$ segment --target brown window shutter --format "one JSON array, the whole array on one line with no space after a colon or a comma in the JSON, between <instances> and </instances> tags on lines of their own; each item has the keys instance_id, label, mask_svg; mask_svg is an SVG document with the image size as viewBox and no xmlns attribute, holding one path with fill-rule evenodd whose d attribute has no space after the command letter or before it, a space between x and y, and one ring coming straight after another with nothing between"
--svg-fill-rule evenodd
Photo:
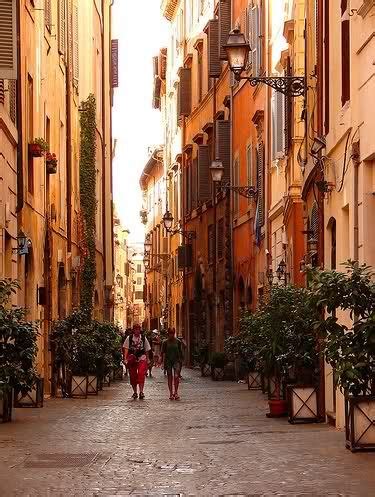
<instances>
[{"instance_id":1,"label":"brown window shutter","mask_svg":"<svg viewBox=\"0 0 375 497\"><path fill-rule=\"evenodd\" d=\"M5 100L4 84L4 80L2 79L0 79L0 104L4 104Z\"/></svg>"},{"instance_id":2,"label":"brown window shutter","mask_svg":"<svg viewBox=\"0 0 375 497\"><path fill-rule=\"evenodd\" d=\"M223 47L227 42L230 30L231 30L231 0L219 0L219 43L220 41L219 50L219 56L220 60L227 60L227 56L226 51Z\"/></svg>"},{"instance_id":3,"label":"brown window shutter","mask_svg":"<svg viewBox=\"0 0 375 497\"><path fill-rule=\"evenodd\" d=\"M78 25L79 27L78 20L78 6L76 2L73 5L73 41L72 39L73 45L72 49L73 51L73 77L77 86L79 76L79 38Z\"/></svg>"},{"instance_id":4,"label":"brown window shutter","mask_svg":"<svg viewBox=\"0 0 375 497\"><path fill-rule=\"evenodd\" d=\"M341 46L342 48L341 59L342 71L341 69L342 77L342 105L343 105L350 100L350 20L346 20L341 22Z\"/></svg>"},{"instance_id":5,"label":"brown window shutter","mask_svg":"<svg viewBox=\"0 0 375 497\"><path fill-rule=\"evenodd\" d=\"M217 245L218 255L218 259L222 259L224 256L224 218L220 218L218 222Z\"/></svg>"},{"instance_id":6,"label":"brown window shutter","mask_svg":"<svg viewBox=\"0 0 375 497\"><path fill-rule=\"evenodd\" d=\"M45 21L45 25L49 31L50 30L51 30L52 21L51 4L51 0L45 0L44 3L44 9Z\"/></svg>"},{"instance_id":7,"label":"brown window shutter","mask_svg":"<svg viewBox=\"0 0 375 497\"><path fill-rule=\"evenodd\" d=\"M66 48L66 17L65 0L59 0L58 11L58 50L60 54L65 54Z\"/></svg>"},{"instance_id":8,"label":"brown window shutter","mask_svg":"<svg viewBox=\"0 0 375 497\"><path fill-rule=\"evenodd\" d=\"M260 226L263 226L265 221L265 206L264 183L264 176L265 178L264 169L264 143L259 143L256 152L257 181L258 205L257 204L258 210L258 221Z\"/></svg>"},{"instance_id":9,"label":"brown window shutter","mask_svg":"<svg viewBox=\"0 0 375 497\"><path fill-rule=\"evenodd\" d=\"M191 189L192 193L192 210L196 209L197 207L197 200L198 202L197 193L198 195L197 186L197 171L198 161L197 157L195 157L192 162L191 169L192 169L191 173L192 181L192 185Z\"/></svg>"},{"instance_id":10,"label":"brown window shutter","mask_svg":"<svg viewBox=\"0 0 375 497\"><path fill-rule=\"evenodd\" d=\"M180 68L179 74L180 76L180 81L178 87L178 116L189 116L191 112L191 99L192 95L191 82L191 68Z\"/></svg>"},{"instance_id":11,"label":"brown window shutter","mask_svg":"<svg viewBox=\"0 0 375 497\"><path fill-rule=\"evenodd\" d=\"M216 19L209 21L208 26L208 76L211 78L215 78L220 76L221 72L221 64L219 56L219 20Z\"/></svg>"},{"instance_id":12,"label":"brown window shutter","mask_svg":"<svg viewBox=\"0 0 375 497\"><path fill-rule=\"evenodd\" d=\"M230 120L220 120L216 122L216 158L222 161L224 167L223 182L230 182L230 166L231 162L230 157Z\"/></svg>"},{"instance_id":13,"label":"brown window shutter","mask_svg":"<svg viewBox=\"0 0 375 497\"><path fill-rule=\"evenodd\" d=\"M1 36L0 49L0 79L17 79L17 43L16 36L17 38L16 17L16 2L19 0L0 0L0 32Z\"/></svg>"},{"instance_id":14,"label":"brown window shutter","mask_svg":"<svg viewBox=\"0 0 375 497\"><path fill-rule=\"evenodd\" d=\"M202 204L209 200L211 196L211 191L210 184L211 186L210 175L209 165L210 167L209 158L209 145L199 145L198 150L198 203Z\"/></svg>"},{"instance_id":15,"label":"brown window shutter","mask_svg":"<svg viewBox=\"0 0 375 497\"><path fill-rule=\"evenodd\" d=\"M212 224L208 226L208 231L207 235L208 239L208 262L211 263L214 261L214 225Z\"/></svg>"}]
</instances>

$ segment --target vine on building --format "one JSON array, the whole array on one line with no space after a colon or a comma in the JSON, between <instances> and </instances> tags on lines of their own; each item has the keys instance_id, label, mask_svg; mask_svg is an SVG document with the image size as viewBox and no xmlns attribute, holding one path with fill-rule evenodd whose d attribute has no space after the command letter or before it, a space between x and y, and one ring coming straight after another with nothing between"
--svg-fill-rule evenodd
<instances>
[{"instance_id":1,"label":"vine on building","mask_svg":"<svg viewBox=\"0 0 375 497\"><path fill-rule=\"evenodd\" d=\"M81 103L82 111L80 114L80 201L83 226L84 244L85 250L82 271L80 302L82 308L86 310L91 318L93 309L93 299L95 286L96 272L96 211L97 207L96 192L96 100L94 95L90 94L86 100Z\"/></svg>"}]
</instances>

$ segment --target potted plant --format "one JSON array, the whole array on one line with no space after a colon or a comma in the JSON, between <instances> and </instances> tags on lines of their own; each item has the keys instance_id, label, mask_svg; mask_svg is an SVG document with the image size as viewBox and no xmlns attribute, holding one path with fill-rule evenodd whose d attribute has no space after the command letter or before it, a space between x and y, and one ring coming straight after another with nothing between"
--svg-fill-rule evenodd
<instances>
[{"instance_id":1,"label":"potted plant","mask_svg":"<svg viewBox=\"0 0 375 497\"><path fill-rule=\"evenodd\" d=\"M274 286L265 300L256 318L258 322L256 329L258 337L258 357L263 366L268 379L269 408L270 407L269 417L281 416L287 414L286 385L290 379L290 372L293 371L294 382L302 388L307 387L316 387L313 382L313 377L318 363L317 338L313 331L318 314L315 303L308 290L290 285L286 286L275 286ZM304 403L304 397L298 399L304 405L297 407L298 413L304 418L305 409L310 410ZM317 408L313 415L315 419L317 415ZM292 393L299 395L295 389Z\"/></svg>"},{"instance_id":2,"label":"potted plant","mask_svg":"<svg viewBox=\"0 0 375 497\"><path fill-rule=\"evenodd\" d=\"M38 328L36 323L27 321L26 316L26 310L23 308L11 306L11 297L19 288L18 283L9 279L2 279L0 282L0 393L0 421L5 422L11 420L12 398L12 390L25 394L34 388L37 378L37 374L34 367L37 351L37 344Z\"/></svg>"},{"instance_id":3,"label":"potted plant","mask_svg":"<svg viewBox=\"0 0 375 497\"><path fill-rule=\"evenodd\" d=\"M49 150L49 146L47 142L42 138L35 138L28 146L28 148L29 156L37 158L41 157Z\"/></svg>"},{"instance_id":4,"label":"potted plant","mask_svg":"<svg viewBox=\"0 0 375 497\"><path fill-rule=\"evenodd\" d=\"M227 355L223 352L214 352L211 357L211 362L210 360L211 367L211 371L212 379L215 381L220 381L224 380L224 371L225 367L228 362Z\"/></svg>"},{"instance_id":5,"label":"potted plant","mask_svg":"<svg viewBox=\"0 0 375 497\"><path fill-rule=\"evenodd\" d=\"M58 161L56 155L56 154L48 152L46 154L46 168L47 174L56 174L57 172L57 167Z\"/></svg>"},{"instance_id":6,"label":"potted plant","mask_svg":"<svg viewBox=\"0 0 375 497\"><path fill-rule=\"evenodd\" d=\"M374 271L369 267L349 260L344 266L346 272L330 271L320 271L312 274L312 291L317 299L317 303L325 313L319 324L319 329L326 341L326 358L329 364L334 368L338 386L345 396L346 447L352 451L375 449L375 292ZM347 313L349 320L344 321L338 317L338 310Z\"/></svg>"},{"instance_id":7,"label":"potted plant","mask_svg":"<svg viewBox=\"0 0 375 497\"><path fill-rule=\"evenodd\" d=\"M121 358L121 345L122 341L120 331L117 325L109 322L102 322L94 321L93 323L91 332L94 338L96 345L95 369L102 385L109 386L113 375L114 366L116 367L120 364Z\"/></svg>"},{"instance_id":8,"label":"potted plant","mask_svg":"<svg viewBox=\"0 0 375 497\"><path fill-rule=\"evenodd\" d=\"M87 388L87 376L73 375L72 371L76 366L73 361L75 348L77 347L77 331L85 329L88 322L87 313L84 309L80 308L74 310L70 315L63 319L54 322L50 338L53 358L52 390L54 395L60 395L65 398L71 395L86 396Z\"/></svg>"}]
</instances>

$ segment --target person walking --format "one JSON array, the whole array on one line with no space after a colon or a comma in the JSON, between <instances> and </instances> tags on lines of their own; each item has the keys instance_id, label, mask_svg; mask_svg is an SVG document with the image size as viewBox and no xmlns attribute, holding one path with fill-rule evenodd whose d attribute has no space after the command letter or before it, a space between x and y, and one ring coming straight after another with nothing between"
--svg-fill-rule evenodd
<instances>
[{"instance_id":1,"label":"person walking","mask_svg":"<svg viewBox=\"0 0 375 497\"><path fill-rule=\"evenodd\" d=\"M174 329L168 327L168 338L163 342L161 352L161 361L163 364L168 376L168 385L170 396L170 400L180 400L178 392L180 379L180 375L183 359L182 343L176 338Z\"/></svg>"},{"instance_id":2,"label":"person walking","mask_svg":"<svg viewBox=\"0 0 375 497\"><path fill-rule=\"evenodd\" d=\"M138 393L137 389L139 386L139 399L143 400L145 396L144 393L144 387L145 379L148 367L149 355L151 348L150 344L145 335L141 333L141 326L137 324L133 326L133 331L126 339L124 343L124 362L129 372L130 379L130 383L133 389L133 398L135 401L138 397Z\"/></svg>"}]
</instances>

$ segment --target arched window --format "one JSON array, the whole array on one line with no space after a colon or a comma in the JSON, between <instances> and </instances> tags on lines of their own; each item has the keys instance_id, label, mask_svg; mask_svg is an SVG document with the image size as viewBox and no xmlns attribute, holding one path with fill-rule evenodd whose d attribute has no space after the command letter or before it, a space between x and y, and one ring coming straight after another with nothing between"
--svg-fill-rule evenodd
<instances>
[{"instance_id":1,"label":"arched window","mask_svg":"<svg viewBox=\"0 0 375 497\"><path fill-rule=\"evenodd\" d=\"M330 268L334 271L337 267L337 261L336 242L337 238L336 237L336 219L332 217L331 217L328 223L328 230L330 234Z\"/></svg>"}]
</instances>

